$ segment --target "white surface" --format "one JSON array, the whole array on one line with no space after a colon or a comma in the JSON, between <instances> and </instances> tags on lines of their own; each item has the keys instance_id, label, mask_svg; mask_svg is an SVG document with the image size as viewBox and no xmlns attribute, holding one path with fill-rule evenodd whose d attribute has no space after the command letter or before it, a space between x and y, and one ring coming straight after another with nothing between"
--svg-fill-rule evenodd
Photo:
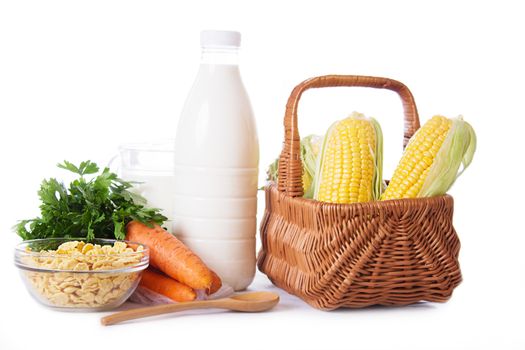
<instances>
[{"instance_id":1,"label":"white surface","mask_svg":"<svg viewBox=\"0 0 525 350\"><path fill-rule=\"evenodd\" d=\"M523 325L525 285L523 155L523 89L525 56L521 44L525 27L518 1L443 2L311 2L303 1L229 2L117 1L84 1L0 1L0 146L2 197L0 208L2 239L0 250L1 288L0 349L169 349L173 348L240 349L521 349L525 348ZM260 180L264 179L264 166L277 155L282 144L282 119L287 98L294 85L311 76L336 72L387 76L403 81L412 89L423 122L436 112L451 116L462 114L477 130L479 145L473 164L451 191L455 199L455 226L462 243L460 259L464 280L448 303L418 305L410 307L320 312L281 292L284 300L274 311L261 314L218 313L169 317L106 328L98 325L99 314L56 313L37 305L25 291L12 264L12 247L20 240L9 230L16 220L37 215L36 189L44 177L64 175L54 164L65 159L77 162L90 158L104 165L122 142L169 138L173 132L185 98L198 68L200 30L209 28L236 29L243 33L242 74L255 111L261 146ZM299 125L302 134L324 131L332 121L358 109L380 120L385 134L385 175L391 174L400 154L402 126L400 101L390 92L340 89L306 92L301 103ZM251 288L275 290L260 274ZM259 195L259 213L265 205Z\"/></svg>"}]
</instances>

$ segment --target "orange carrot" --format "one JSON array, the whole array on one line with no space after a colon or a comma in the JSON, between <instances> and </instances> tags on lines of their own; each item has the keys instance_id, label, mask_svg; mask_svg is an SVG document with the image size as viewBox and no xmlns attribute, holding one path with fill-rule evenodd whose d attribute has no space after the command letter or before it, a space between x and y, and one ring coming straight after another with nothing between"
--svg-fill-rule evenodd
<instances>
[{"instance_id":1,"label":"orange carrot","mask_svg":"<svg viewBox=\"0 0 525 350\"><path fill-rule=\"evenodd\" d=\"M212 273L212 283L209 289L208 294L209 295L213 294L218 291L221 287L222 286L222 282L219 276L213 271L211 271Z\"/></svg>"},{"instance_id":2,"label":"orange carrot","mask_svg":"<svg viewBox=\"0 0 525 350\"><path fill-rule=\"evenodd\" d=\"M183 302L186 301L192 301L196 299L196 294L193 289L170 278L154 271L149 268L144 270L141 278L140 285L157 293L165 296L175 301Z\"/></svg>"},{"instance_id":3,"label":"orange carrot","mask_svg":"<svg viewBox=\"0 0 525 350\"><path fill-rule=\"evenodd\" d=\"M151 228L137 221L131 221L126 228L127 233L126 239L147 245L150 249L150 264L154 267L160 270L170 277L194 289L200 289L209 290L213 281L213 275L210 269L206 266L202 260L174 236L156 224Z\"/></svg>"}]
</instances>

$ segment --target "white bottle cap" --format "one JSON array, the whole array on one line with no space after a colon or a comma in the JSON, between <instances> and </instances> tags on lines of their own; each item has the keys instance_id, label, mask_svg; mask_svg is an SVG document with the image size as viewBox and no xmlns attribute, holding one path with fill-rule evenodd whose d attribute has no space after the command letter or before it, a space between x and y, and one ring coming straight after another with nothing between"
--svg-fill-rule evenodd
<instances>
[{"instance_id":1,"label":"white bottle cap","mask_svg":"<svg viewBox=\"0 0 525 350\"><path fill-rule=\"evenodd\" d=\"M241 40L241 36L240 32L231 31L206 30L201 32L200 39L201 43L201 47L211 48L232 47L239 47Z\"/></svg>"}]
</instances>

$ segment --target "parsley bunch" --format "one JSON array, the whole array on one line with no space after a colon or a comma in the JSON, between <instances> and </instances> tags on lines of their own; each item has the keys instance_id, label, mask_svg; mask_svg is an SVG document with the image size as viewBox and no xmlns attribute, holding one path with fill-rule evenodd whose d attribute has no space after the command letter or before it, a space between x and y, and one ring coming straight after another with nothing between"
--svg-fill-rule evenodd
<instances>
[{"instance_id":1,"label":"parsley bunch","mask_svg":"<svg viewBox=\"0 0 525 350\"><path fill-rule=\"evenodd\" d=\"M76 237L91 240L95 238L115 238L120 240L125 238L125 227L128 222L135 220L149 225L153 222L161 225L167 218L161 214L159 209L145 207L147 201L139 195L128 190L134 185L121 179L114 173L110 172L109 168L104 168L98 175L85 177L100 172L97 164L88 160L81 163L78 167L67 161L56 166L79 175L79 178L71 182L68 188L62 183L53 178L43 180L38 195L42 202L40 206L41 217L27 220L22 220L13 228L24 240L59 237Z\"/></svg>"}]
</instances>

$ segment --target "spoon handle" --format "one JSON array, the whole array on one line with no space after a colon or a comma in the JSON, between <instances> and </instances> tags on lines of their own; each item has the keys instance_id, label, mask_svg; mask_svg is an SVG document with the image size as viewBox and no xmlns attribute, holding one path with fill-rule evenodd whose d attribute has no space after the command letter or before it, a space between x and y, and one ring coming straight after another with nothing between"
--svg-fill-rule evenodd
<instances>
[{"instance_id":1,"label":"spoon handle","mask_svg":"<svg viewBox=\"0 0 525 350\"><path fill-rule=\"evenodd\" d=\"M114 313L105 317L101 318L101 324L105 326L114 324L134 319L158 315L192 309L220 308L222 304L220 298L215 300L194 301L188 302L181 302L174 304L166 304L132 309Z\"/></svg>"}]
</instances>

